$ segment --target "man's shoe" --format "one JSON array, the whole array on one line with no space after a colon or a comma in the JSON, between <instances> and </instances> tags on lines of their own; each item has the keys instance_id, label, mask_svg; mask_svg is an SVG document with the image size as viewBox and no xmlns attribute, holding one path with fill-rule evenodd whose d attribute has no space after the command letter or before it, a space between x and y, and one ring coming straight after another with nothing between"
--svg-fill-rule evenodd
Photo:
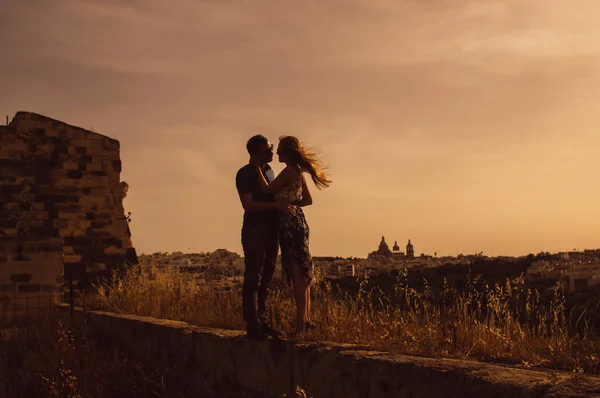
<instances>
[{"instance_id":1,"label":"man's shoe","mask_svg":"<svg viewBox=\"0 0 600 398\"><path fill-rule=\"evenodd\" d=\"M254 325L252 326L248 326L247 329L247 338L248 338L255 341L264 341L268 339L269 335L258 325Z\"/></svg>"},{"instance_id":2,"label":"man's shoe","mask_svg":"<svg viewBox=\"0 0 600 398\"><path fill-rule=\"evenodd\" d=\"M266 323L262 323L261 326L262 331L270 336L275 337L280 337L284 334L282 332L278 330L273 328L269 325Z\"/></svg>"}]
</instances>

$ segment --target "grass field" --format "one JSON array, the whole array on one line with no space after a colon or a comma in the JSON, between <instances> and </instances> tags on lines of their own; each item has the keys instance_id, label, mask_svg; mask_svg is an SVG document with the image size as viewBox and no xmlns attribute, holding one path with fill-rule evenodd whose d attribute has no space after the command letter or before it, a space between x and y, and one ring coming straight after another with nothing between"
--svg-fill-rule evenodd
<instances>
[{"instance_id":1,"label":"grass field","mask_svg":"<svg viewBox=\"0 0 600 398\"><path fill-rule=\"evenodd\" d=\"M425 356L462 358L516 364L529 368L542 367L572 371L578 374L600 374L600 340L582 319L571 319L565 312L564 299L557 288L551 301L542 306L538 292L528 290L522 279L509 280L503 285L488 286L476 278L462 291L445 286L441 294L434 295L424 280L425 289L418 293L400 275L392 293L386 294L370 287L368 278L358 280L359 290L354 294L336 293L327 282L313 289L312 314L319 328L303 336L307 340L323 340L358 344L367 349ZM8 382L0 385L0 396L15 397L174 397L256 397L233 386L214 384L196 374L192 375L171 359L150 353L139 359L129 351L87 340L85 335L72 330L57 318L46 323L20 324L10 340L0 341L0 377ZM78 299L88 309L99 309L185 321L194 324L236 329L242 329L240 291L218 291L209 285L197 286L190 277L174 268L165 269L132 267L122 275L95 287ZM288 333L293 330L294 307L290 288L275 280L269 301L271 322Z\"/></svg>"},{"instance_id":2,"label":"grass field","mask_svg":"<svg viewBox=\"0 0 600 398\"><path fill-rule=\"evenodd\" d=\"M369 349L424 356L462 358L516 364L526 367L543 367L592 374L600 374L600 339L586 324L584 318L572 319L565 311L564 298L557 287L549 304L542 304L538 292L527 289L522 278L507 281L502 285L489 286L476 278L462 291L445 286L442 293L434 297L426 282L424 292L420 293L407 284L401 274L391 294L367 288L369 279L360 279L358 294L335 293L329 284L323 283L312 290L312 317L319 328L306 334L305 339L353 343ZM143 268L131 267L124 275L94 289L84 298L87 309L99 309L184 321L194 324L242 330L240 291L235 290L222 292L208 286L196 286L188 274L181 273L175 268L160 269L154 266ZM269 300L269 317L275 326L287 332L293 331L294 306L290 288L275 282Z\"/></svg>"}]
</instances>

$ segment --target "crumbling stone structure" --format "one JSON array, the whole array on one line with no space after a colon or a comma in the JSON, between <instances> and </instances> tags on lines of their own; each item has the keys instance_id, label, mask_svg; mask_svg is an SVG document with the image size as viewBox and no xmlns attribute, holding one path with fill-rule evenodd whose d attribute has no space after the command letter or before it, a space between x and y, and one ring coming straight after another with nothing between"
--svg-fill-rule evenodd
<instances>
[{"instance_id":1,"label":"crumbling stone structure","mask_svg":"<svg viewBox=\"0 0 600 398\"><path fill-rule=\"evenodd\" d=\"M99 275L106 275L123 263L137 263L137 256L131 242L131 236L123 205L128 186L120 181L121 163L119 152L121 146L117 140L40 115L28 112L18 112L9 125L0 127L0 306L5 305L20 293L57 292L64 278L73 276L74 285L85 286Z\"/></svg>"}]
</instances>

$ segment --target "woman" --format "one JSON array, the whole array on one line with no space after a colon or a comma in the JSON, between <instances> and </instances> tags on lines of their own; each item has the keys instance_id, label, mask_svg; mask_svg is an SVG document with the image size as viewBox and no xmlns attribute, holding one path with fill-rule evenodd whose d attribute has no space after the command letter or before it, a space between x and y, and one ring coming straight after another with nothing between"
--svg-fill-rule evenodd
<instances>
[{"instance_id":1,"label":"woman","mask_svg":"<svg viewBox=\"0 0 600 398\"><path fill-rule=\"evenodd\" d=\"M279 238L282 256L282 264L286 274L291 277L296 305L296 333L303 333L306 329L316 327L310 318L310 287L314 282L314 267L309 248L309 228L301 207L312 204L312 198L308 189L303 173L309 173L317 189L329 187L331 183L325 176L321 162L314 154L304 148L300 141L296 137L288 136L282 136L276 152L281 163L285 163L286 167L282 171L269 185L257 166L260 186L264 192L274 194L279 202L290 203L294 205L294 213L290 215L279 215Z\"/></svg>"}]
</instances>

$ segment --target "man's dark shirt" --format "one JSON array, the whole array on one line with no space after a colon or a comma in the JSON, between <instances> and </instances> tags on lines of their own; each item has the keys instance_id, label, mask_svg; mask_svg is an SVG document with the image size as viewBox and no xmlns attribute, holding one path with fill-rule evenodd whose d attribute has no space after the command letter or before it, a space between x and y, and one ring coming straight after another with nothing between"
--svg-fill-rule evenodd
<instances>
[{"instance_id":1,"label":"man's dark shirt","mask_svg":"<svg viewBox=\"0 0 600 398\"><path fill-rule=\"evenodd\" d=\"M275 195L262 192L258 179L257 171L255 166L250 163L239 169L236 175L236 186L239 194L251 192L253 201L262 202L276 202ZM253 227L262 225L275 227L277 224L277 211L253 212L245 211L244 214L243 228ZM263 169L267 182L271 183L273 179L273 173L270 166L266 164Z\"/></svg>"}]
</instances>

